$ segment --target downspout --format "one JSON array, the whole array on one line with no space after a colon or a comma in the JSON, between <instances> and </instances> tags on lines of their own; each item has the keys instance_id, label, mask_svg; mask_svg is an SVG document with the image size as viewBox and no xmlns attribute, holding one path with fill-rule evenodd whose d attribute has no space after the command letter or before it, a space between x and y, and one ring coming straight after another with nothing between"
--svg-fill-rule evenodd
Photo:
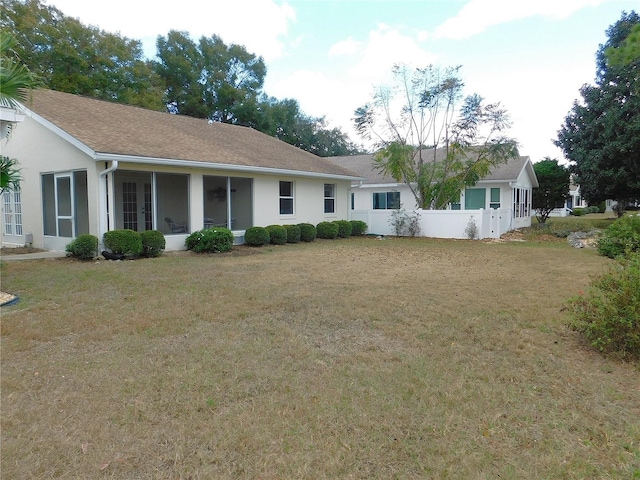
<instances>
[{"instance_id":1,"label":"downspout","mask_svg":"<svg viewBox=\"0 0 640 480\"><path fill-rule=\"evenodd\" d=\"M99 179L98 183L99 187L99 236L98 238L101 251L103 247L102 240L104 233L109 230L109 226L113 224L113 211L114 204L113 199L113 192L107 198L107 190L108 174L115 171L118 167L118 160L112 160L110 167L104 170L99 172Z\"/></svg>"}]
</instances>

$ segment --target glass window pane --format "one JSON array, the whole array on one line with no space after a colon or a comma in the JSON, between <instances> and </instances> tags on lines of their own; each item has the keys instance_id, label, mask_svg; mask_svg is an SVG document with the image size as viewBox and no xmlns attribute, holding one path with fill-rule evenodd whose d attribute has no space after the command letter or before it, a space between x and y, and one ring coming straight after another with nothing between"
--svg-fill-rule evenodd
<instances>
[{"instance_id":1,"label":"glass window pane","mask_svg":"<svg viewBox=\"0 0 640 480\"><path fill-rule=\"evenodd\" d=\"M280 196L283 197L292 197L293 195L293 182L281 181L279 182L280 190Z\"/></svg>"},{"instance_id":2,"label":"glass window pane","mask_svg":"<svg viewBox=\"0 0 640 480\"><path fill-rule=\"evenodd\" d=\"M332 184L324 184L324 196L327 197L334 197L334 185Z\"/></svg>"},{"instance_id":3,"label":"glass window pane","mask_svg":"<svg viewBox=\"0 0 640 480\"><path fill-rule=\"evenodd\" d=\"M327 213L335 213L335 200L333 199L328 199L328 198L324 200L324 212Z\"/></svg>"},{"instance_id":4,"label":"glass window pane","mask_svg":"<svg viewBox=\"0 0 640 480\"><path fill-rule=\"evenodd\" d=\"M69 238L73 236L72 224L72 220L70 219L59 219L58 222L58 236L61 237L69 237Z\"/></svg>"},{"instance_id":5,"label":"glass window pane","mask_svg":"<svg viewBox=\"0 0 640 480\"><path fill-rule=\"evenodd\" d=\"M389 192L387 195L387 208L390 209L399 209L400 207L400 192Z\"/></svg>"},{"instance_id":6,"label":"glass window pane","mask_svg":"<svg viewBox=\"0 0 640 480\"><path fill-rule=\"evenodd\" d=\"M493 203L499 203L500 201L500 188L491 188L490 193L490 201Z\"/></svg>"},{"instance_id":7,"label":"glass window pane","mask_svg":"<svg viewBox=\"0 0 640 480\"><path fill-rule=\"evenodd\" d=\"M373 193L373 209L385 209L386 207L386 195L385 193L381 193L375 192L377 193Z\"/></svg>"},{"instance_id":8,"label":"glass window pane","mask_svg":"<svg viewBox=\"0 0 640 480\"><path fill-rule=\"evenodd\" d=\"M54 175L52 174L42 175L43 220L44 235L51 236L56 236L55 194L54 183Z\"/></svg>"},{"instance_id":9,"label":"glass window pane","mask_svg":"<svg viewBox=\"0 0 640 480\"><path fill-rule=\"evenodd\" d=\"M281 198L280 201L280 214L293 214L293 199L291 198Z\"/></svg>"}]
</instances>

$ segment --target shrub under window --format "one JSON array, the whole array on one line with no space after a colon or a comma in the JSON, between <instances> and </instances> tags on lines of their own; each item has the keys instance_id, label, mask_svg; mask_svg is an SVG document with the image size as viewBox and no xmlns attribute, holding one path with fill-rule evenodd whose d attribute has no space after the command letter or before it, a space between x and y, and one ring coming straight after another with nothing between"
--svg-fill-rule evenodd
<instances>
[{"instance_id":1,"label":"shrub under window","mask_svg":"<svg viewBox=\"0 0 640 480\"><path fill-rule=\"evenodd\" d=\"M197 231L188 236L185 241L185 244L188 249L198 253L211 252L209 253L220 252L225 252L231 250L234 238L231 230L221 227L216 227Z\"/></svg>"}]
</instances>

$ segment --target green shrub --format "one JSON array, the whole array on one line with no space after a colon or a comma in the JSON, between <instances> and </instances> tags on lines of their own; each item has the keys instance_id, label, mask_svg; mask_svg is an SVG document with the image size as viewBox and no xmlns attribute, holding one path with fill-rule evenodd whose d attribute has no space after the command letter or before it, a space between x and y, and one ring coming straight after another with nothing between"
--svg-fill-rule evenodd
<instances>
[{"instance_id":1,"label":"green shrub","mask_svg":"<svg viewBox=\"0 0 640 480\"><path fill-rule=\"evenodd\" d=\"M270 239L270 243L276 245L283 245L287 243L287 232L284 226L280 225L270 225L264 228L269 232Z\"/></svg>"},{"instance_id":2,"label":"green shrub","mask_svg":"<svg viewBox=\"0 0 640 480\"><path fill-rule=\"evenodd\" d=\"M576 208L572 210L572 215L577 216L581 216L585 215L586 212L584 208Z\"/></svg>"},{"instance_id":3,"label":"green shrub","mask_svg":"<svg viewBox=\"0 0 640 480\"><path fill-rule=\"evenodd\" d=\"M121 229L105 232L103 236L103 243L112 253L128 255L129 256L139 256L143 250L142 239L140 233L129 229Z\"/></svg>"},{"instance_id":4,"label":"green shrub","mask_svg":"<svg viewBox=\"0 0 640 480\"><path fill-rule=\"evenodd\" d=\"M352 228L351 224L349 221L345 220L337 220L333 222L331 222L338 226L338 237L343 238L347 238L351 236Z\"/></svg>"},{"instance_id":5,"label":"green shrub","mask_svg":"<svg viewBox=\"0 0 640 480\"><path fill-rule=\"evenodd\" d=\"M331 222L324 221L319 223L316 227L317 234L317 238L330 239L334 239L338 237L338 224Z\"/></svg>"},{"instance_id":6,"label":"green shrub","mask_svg":"<svg viewBox=\"0 0 640 480\"><path fill-rule=\"evenodd\" d=\"M359 220L351 220L350 222L352 227L351 236L360 236L365 234L367 230L367 226L366 222Z\"/></svg>"},{"instance_id":7,"label":"green shrub","mask_svg":"<svg viewBox=\"0 0 640 480\"><path fill-rule=\"evenodd\" d=\"M97 257L98 243L98 238L89 234L80 235L66 246L66 251L72 256L84 260L91 260Z\"/></svg>"},{"instance_id":8,"label":"green shrub","mask_svg":"<svg viewBox=\"0 0 640 480\"><path fill-rule=\"evenodd\" d=\"M198 253L210 252L210 253L230 251L232 247L234 238L233 233L228 228L220 227L214 227L201 230L194 232L187 237L185 241L185 244L188 249Z\"/></svg>"},{"instance_id":9,"label":"green shrub","mask_svg":"<svg viewBox=\"0 0 640 480\"><path fill-rule=\"evenodd\" d=\"M572 317L570 324L571 328L585 335L593 347L605 353L613 353L624 358L640 358L640 254L636 253L617 264L604 274L592 281L588 291L569 300L569 307Z\"/></svg>"},{"instance_id":10,"label":"green shrub","mask_svg":"<svg viewBox=\"0 0 640 480\"><path fill-rule=\"evenodd\" d=\"M313 242L317 235L317 231L316 227L312 224L308 223L301 223L297 225L300 227L301 234L300 237L301 241L306 242Z\"/></svg>"},{"instance_id":11,"label":"green shrub","mask_svg":"<svg viewBox=\"0 0 640 480\"><path fill-rule=\"evenodd\" d=\"M252 246L262 246L268 244L270 241L270 235L266 228L258 226L248 228L245 232L244 239L246 244Z\"/></svg>"},{"instance_id":12,"label":"green shrub","mask_svg":"<svg viewBox=\"0 0 640 480\"><path fill-rule=\"evenodd\" d=\"M284 225L287 235L287 243L299 243L301 238L301 230L299 226L297 225Z\"/></svg>"},{"instance_id":13,"label":"green shrub","mask_svg":"<svg viewBox=\"0 0 640 480\"><path fill-rule=\"evenodd\" d=\"M602 255L612 258L627 255L632 252L640 252L640 216L634 216L624 216L618 219L614 222L605 230L604 235L598 240L598 252Z\"/></svg>"},{"instance_id":14,"label":"green shrub","mask_svg":"<svg viewBox=\"0 0 640 480\"><path fill-rule=\"evenodd\" d=\"M598 203L597 208L598 206L598 212L596 213L605 213L606 211L606 201L601 201L603 202Z\"/></svg>"},{"instance_id":15,"label":"green shrub","mask_svg":"<svg viewBox=\"0 0 640 480\"><path fill-rule=\"evenodd\" d=\"M164 236L161 231L155 230L149 230L141 232L142 244L143 248L142 255L149 258L153 257L157 257L161 255L164 250L166 246L166 241Z\"/></svg>"}]
</instances>

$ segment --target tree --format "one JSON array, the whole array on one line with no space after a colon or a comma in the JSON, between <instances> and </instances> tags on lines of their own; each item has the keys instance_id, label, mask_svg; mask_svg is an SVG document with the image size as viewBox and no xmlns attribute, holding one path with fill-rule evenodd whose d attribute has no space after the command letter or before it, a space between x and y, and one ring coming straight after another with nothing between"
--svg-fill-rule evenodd
<instances>
[{"instance_id":1,"label":"tree","mask_svg":"<svg viewBox=\"0 0 640 480\"><path fill-rule=\"evenodd\" d=\"M28 91L38 86L38 80L20 60L13 49L17 44L15 38L8 32L0 28L0 107L17 108L20 101L25 102L28 98ZM0 193L7 189L14 190L18 188L21 180L20 171L17 165L17 160L4 156L0 156Z\"/></svg>"},{"instance_id":2,"label":"tree","mask_svg":"<svg viewBox=\"0 0 640 480\"><path fill-rule=\"evenodd\" d=\"M539 183L539 187L533 190L533 207L536 211L536 217L540 223L545 223L550 213L557 207L562 204L569 194L570 173L567 168L559 164L557 159L553 159L546 157L541 161L533 164L533 168Z\"/></svg>"},{"instance_id":3,"label":"tree","mask_svg":"<svg viewBox=\"0 0 640 480\"><path fill-rule=\"evenodd\" d=\"M166 103L174 107L176 113L228 123L240 125L250 125L258 120L257 106L266 73L266 67L262 58L246 51L245 47L233 44L228 46L216 35L201 38L197 45L186 32L170 31L166 37L158 36L156 44L160 61L156 65L156 71L163 79L166 85Z\"/></svg>"},{"instance_id":4,"label":"tree","mask_svg":"<svg viewBox=\"0 0 640 480\"><path fill-rule=\"evenodd\" d=\"M640 199L640 57L625 64L610 63L606 51L619 48L640 23L640 16L634 12L628 14L623 12L621 19L607 29L608 40L597 52L596 85L585 85L580 89L581 101L575 101L560 130L555 144L562 149L566 158L572 162L570 169L575 175L575 180L580 186L582 195L591 203L597 203L607 199L615 199L620 207L617 214L622 215L624 206L632 199Z\"/></svg>"},{"instance_id":5,"label":"tree","mask_svg":"<svg viewBox=\"0 0 640 480\"><path fill-rule=\"evenodd\" d=\"M492 168L518 155L516 141L504 135L510 125L507 113L498 103L488 104L478 95L470 95L463 99L462 92L464 85L458 74L460 67L441 69L433 66L412 70L405 66L396 66L393 70L395 85L378 88L372 102L356 110L354 119L356 130L363 139L373 141L378 150L374 158L375 168L408 185L419 207L425 209L443 209L466 187L472 186L489 173Z\"/></svg>"},{"instance_id":6,"label":"tree","mask_svg":"<svg viewBox=\"0 0 640 480\"><path fill-rule=\"evenodd\" d=\"M0 21L3 29L13 32L18 42L17 53L31 71L42 79L43 86L55 90L155 109L165 109L162 100L163 85L159 77L154 73L151 62L144 60L141 42L103 31L95 27L83 25L78 19L67 17L53 6L48 6L38 0L2 0L3 17Z\"/></svg>"},{"instance_id":7,"label":"tree","mask_svg":"<svg viewBox=\"0 0 640 480\"><path fill-rule=\"evenodd\" d=\"M604 51L609 64L616 66L629 65L640 58L640 24L637 24L632 28L630 33L618 47L609 47Z\"/></svg>"}]
</instances>

